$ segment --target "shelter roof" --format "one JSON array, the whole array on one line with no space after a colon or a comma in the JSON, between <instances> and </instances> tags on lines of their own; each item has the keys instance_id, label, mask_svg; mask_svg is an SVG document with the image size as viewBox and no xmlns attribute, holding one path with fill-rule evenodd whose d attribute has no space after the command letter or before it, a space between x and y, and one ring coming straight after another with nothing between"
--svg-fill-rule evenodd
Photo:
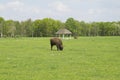
<instances>
[{"instance_id":1,"label":"shelter roof","mask_svg":"<svg viewBox=\"0 0 120 80\"><path fill-rule=\"evenodd\" d=\"M71 32L67 29L65 28L63 28L59 30L55 33L58 34L72 34L72 32Z\"/></svg>"}]
</instances>

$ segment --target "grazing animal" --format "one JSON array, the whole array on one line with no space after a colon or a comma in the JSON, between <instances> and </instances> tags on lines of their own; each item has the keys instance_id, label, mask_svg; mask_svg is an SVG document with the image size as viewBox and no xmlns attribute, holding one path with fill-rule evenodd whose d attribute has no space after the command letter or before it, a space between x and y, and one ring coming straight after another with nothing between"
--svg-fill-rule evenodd
<instances>
[{"instance_id":1,"label":"grazing animal","mask_svg":"<svg viewBox=\"0 0 120 80\"><path fill-rule=\"evenodd\" d=\"M53 46L56 45L57 49L57 50L61 50L62 52L63 48L62 40L56 37L55 38L51 38L50 41L51 49L52 51Z\"/></svg>"}]
</instances>

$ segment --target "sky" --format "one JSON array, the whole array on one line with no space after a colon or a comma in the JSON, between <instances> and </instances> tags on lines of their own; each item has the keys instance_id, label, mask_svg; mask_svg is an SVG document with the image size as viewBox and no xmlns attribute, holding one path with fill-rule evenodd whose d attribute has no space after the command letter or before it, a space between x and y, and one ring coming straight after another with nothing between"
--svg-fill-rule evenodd
<instances>
[{"instance_id":1,"label":"sky","mask_svg":"<svg viewBox=\"0 0 120 80\"><path fill-rule=\"evenodd\" d=\"M97 21L95 22L102 21L120 21L120 0L0 0L0 17L2 17L7 20L9 19L23 21L21 20L26 20L31 18L33 20L47 18L52 18L56 20L59 20L65 22L67 19L72 17L73 18L76 20L90 22Z\"/></svg>"}]
</instances>

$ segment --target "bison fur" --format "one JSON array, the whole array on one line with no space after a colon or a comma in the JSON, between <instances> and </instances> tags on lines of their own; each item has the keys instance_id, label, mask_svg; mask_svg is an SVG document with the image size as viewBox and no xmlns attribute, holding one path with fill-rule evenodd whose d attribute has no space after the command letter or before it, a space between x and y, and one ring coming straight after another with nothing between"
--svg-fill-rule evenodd
<instances>
[{"instance_id":1,"label":"bison fur","mask_svg":"<svg viewBox=\"0 0 120 80\"><path fill-rule=\"evenodd\" d=\"M63 45L62 40L56 37L54 38L52 38L50 39L51 51L54 45L55 46L57 47L57 50L61 50L62 52L63 48Z\"/></svg>"}]
</instances>

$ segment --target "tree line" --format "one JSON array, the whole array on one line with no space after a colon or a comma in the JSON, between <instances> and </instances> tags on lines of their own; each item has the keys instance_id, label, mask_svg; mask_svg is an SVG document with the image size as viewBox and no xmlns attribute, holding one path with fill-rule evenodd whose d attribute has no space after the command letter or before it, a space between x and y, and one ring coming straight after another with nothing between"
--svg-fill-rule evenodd
<instances>
[{"instance_id":1,"label":"tree line","mask_svg":"<svg viewBox=\"0 0 120 80\"><path fill-rule=\"evenodd\" d=\"M75 20L74 18L69 18L64 22L58 21L60 20L55 20L51 18L47 18L34 20L34 21L30 19L23 21L6 20L2 17L0 17L0 37L48 37L55 36L55 34L59 29L63 28L67 28L69 30L73 33L73 36L120 36L120 21L114 22L87 22Z\"/></svg>"}]
</instances>

